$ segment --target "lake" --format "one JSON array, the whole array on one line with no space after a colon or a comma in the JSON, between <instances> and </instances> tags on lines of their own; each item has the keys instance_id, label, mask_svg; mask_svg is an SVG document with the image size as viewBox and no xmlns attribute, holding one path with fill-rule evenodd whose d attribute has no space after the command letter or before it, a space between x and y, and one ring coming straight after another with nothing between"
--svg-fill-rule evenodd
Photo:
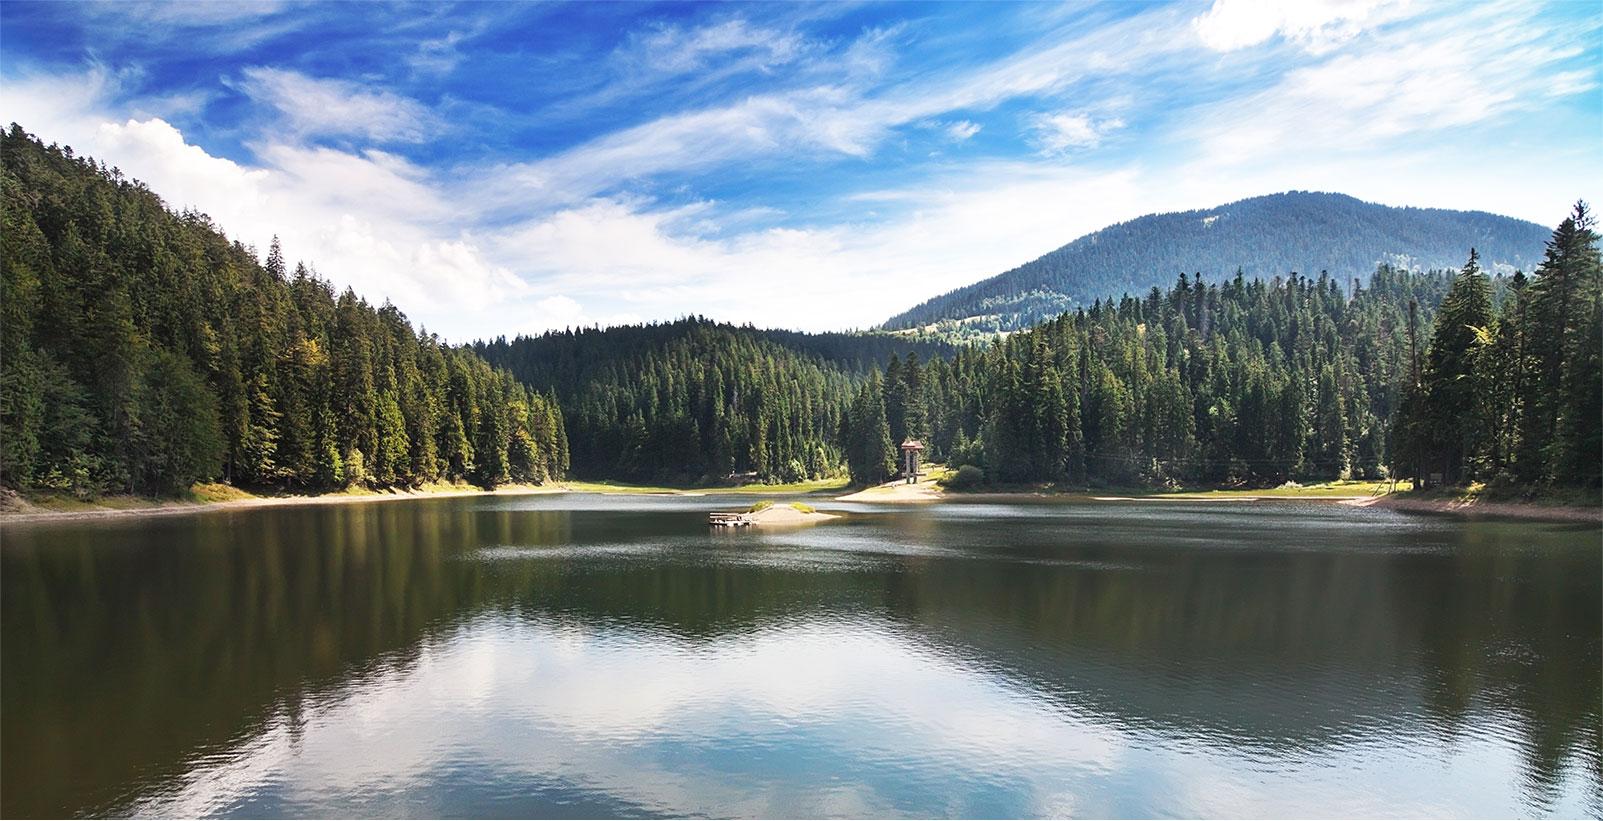
<instances>
[{"instance_id":1,"label":"lake","mask_svg":"<svg viewBox=\"0 0 1603 821\"><path fill-rule=\"evenodd\" d=\"M6 816L107 815L324 816L1603 816L1602 672L1603 550L1596 526L1452 519L1302 502L958 503L900 507L814 502L845 518L802 530L710 532L706 512L748 506L752 498L552 494L273 507L7 526L0 530L0 812Z\"/></svg>"}]
</instances>

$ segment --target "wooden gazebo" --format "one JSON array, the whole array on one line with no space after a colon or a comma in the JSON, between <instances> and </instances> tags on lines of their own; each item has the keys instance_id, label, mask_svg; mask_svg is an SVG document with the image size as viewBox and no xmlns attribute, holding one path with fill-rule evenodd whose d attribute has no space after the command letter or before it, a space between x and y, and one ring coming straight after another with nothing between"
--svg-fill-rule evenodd
<instances>
[{"instance_id":1,"label":"wooden gazebo","mask_svg":"<svg viewBox=\"0 0 1603 821\"><path fill-rule=\"evenodd\" d=\"M922 442L916 439L909 438L900 445L903 456L903 473L908 484L916 484L918 477L919 454L924 448Z\"/></svg>"}]
</instances>

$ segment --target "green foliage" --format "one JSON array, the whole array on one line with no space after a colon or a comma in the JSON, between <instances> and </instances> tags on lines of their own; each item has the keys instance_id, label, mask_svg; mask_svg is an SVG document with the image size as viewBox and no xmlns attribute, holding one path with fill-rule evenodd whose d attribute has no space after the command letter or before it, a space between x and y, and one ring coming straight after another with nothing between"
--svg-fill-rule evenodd
<instances>
[{"instance_id":1,"label":"green foliage","mask_svg":"<svg viewBox=\"0 0 1603 821\"><path fill-rule=\"evenodd\" d=\"M1554 230L1543 261L1518 303L1524 308L1517 316L1526 355L1518 360L1521 370L1512 377L1519 390L1519 441L1515 443L1514 473L1526 481L1598 486L1603 460L1603 352L1603 269L1592 214L1583 202L1577 204L1573 213Z\"/></svg>"},{"instance_id":2,"label":"green foliage","mask_svg":"<svg viewBox=\"0 0 1603 821\"><path fill-rule=\"evenodd\" d=\"M1409 301L1437 304L1451 280L1446 274L1415 274L1381 266L1366 284L1345 292L1329 276L1249 280L1242 276L1216 286L1182 275L1173 289L1091 306L1012 336L985 351L959 351L949 368L970 398L953 400L981 410L932 447L956 455L950 463L983 465L997 481L1120 485L1277 484L1289 478L1379 477L1388 470L1389 431L1397 412L1397 386L1406 374L1406 314Z\"/></svg>"},{"instance_id":3,"label":"green foliage","mask_svg":"<svg viewBox=\"0 0 1603 821\"><path fill-rule=\"evenodd\" d=\"M570 457L574 474L584 477L685 485L701 482L726 483L752 479L763 482L793 482L839 475L843 458L839 434L857 376L856 365L904 343L887 336L863 337L863 349L854 356L845 344L848 335L806 335L741 328L690 318L671 323L559 332L477 344L474 350L541 391L560 397L569 428L558 449Z\"/></svg>"},{"instance_id":4,"label":"green foliage","mask_svg":"<svg viewBox=\"0 0 1603 821\"><path fill-rule=\"evenodd\" d=\"M985 484L985 472L980 468L970 464L964 464L942 482L944 486L956 490L964 490L976 488Z\"/></svg>"},{"instance_id":5,"label":"green foliage","mask_svg":"<svg viewBox=\"0 0 1603 821\"><path fill-rule=\"evenodd\" d=\"M147 360L142 362L127 427L124 455L130 490L176 495L193 483L216 476L220 470L225 446L215 397L183 356L159 349L146 352Z\"/></svg>"},{"instance_id":6,"label":"green foliage","mask_svg":"<svg viewBox=\"0 0 1603 821\"><path fill-rule=\"evenodd\" d=\"M859 388L843 427L849 474L854 482L872 484L882 482L895 472L897 451L893 444L886 412L884 383L876 369Z\"/></svg>"},{"instance_id":7,"label":"green foliage","mask_svg":"<svg viewBox=\"0 0 1603 821\"><path fill-rule=\"evenodd\" d=\"M773 502L770 500L762 500L755 503L748 508L748 513L757 513L768 509L773 506Z\"/></svg>"},{"instance_id":8,"label":"green foliage","mask_svg":"<svg viewBox=\"0 0 1603 821\"><path fill-rule=\"evenodd\" d=\"M1468 262L1454 281L1438 312L1428 351L1423 375L1419 424L1414 429L1422 438L1417 447L1430 456L1420 464L1423 470L1441 473L1448 483L1457 484L1475 467L1471 459L1484 448L1489 420L1479 400L1484 388L1475 380L1474 368L1490 338L1488 332L1492 319L1491 287L1481 270L1477 253L1472 248Z\"/></svg>"},{"instance_id":9,"label":"green foliage","mask_svg":"<svg viewBox=\"0 0 1603 821\"><path fill-rule=\"evenodd\" d=\"M549 397L529 390L473 354L416 331L394 306L373 307L348 290L337 298L329 284L301 265L290 274L276 238L262 264L253 250L229 241L203 214L174 214L146 187L64 148L44 145L15 126L0 136L0 220L0 480L12 487L63 490L85 497L108 491L175 494L194 482L220 477L246 486L330 489L356 484L400 486L470 478L490 486L513 476L531 482L564 475L568 459L562 414Z\"/></svg>"}]
</instances>

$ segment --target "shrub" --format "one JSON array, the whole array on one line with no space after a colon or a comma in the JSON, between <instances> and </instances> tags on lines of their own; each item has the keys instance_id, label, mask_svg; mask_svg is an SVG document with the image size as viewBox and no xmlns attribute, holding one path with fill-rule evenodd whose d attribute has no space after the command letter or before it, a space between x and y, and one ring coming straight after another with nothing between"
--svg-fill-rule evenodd
<instances>
[{"instance_id":1,"label":"shrub","mask_svg":"<svg viewBox=\"0 0 1603 821\"><path fill-rule=\"evenodd\" d=\"M953 474L943 481L944 486L954 489L970 489L985 484L985 472L974 465L964 464Z\"/></svg>"},{"instance_id":2,"label":"shrub","mask_svg":"<svg viewBox=\"0 0 1603 821\"><path fill-rule=\"evenodd\" d=\"M790 506L794 509L805 514L811 514L816 512L816 510L813 506L800 502L792 502Z\"/></svg>"},{"instance_id":3,"label":"shrub","mask_svg":"<svg viewBox=\"0 0 1603 821\"><path fill-rule=\"evenodd\" d=\"M768 509L773 506L773 502L770 500L763 500L755 503L749 508L748 513L757 513Z\"/></svg>"}]
</instances>

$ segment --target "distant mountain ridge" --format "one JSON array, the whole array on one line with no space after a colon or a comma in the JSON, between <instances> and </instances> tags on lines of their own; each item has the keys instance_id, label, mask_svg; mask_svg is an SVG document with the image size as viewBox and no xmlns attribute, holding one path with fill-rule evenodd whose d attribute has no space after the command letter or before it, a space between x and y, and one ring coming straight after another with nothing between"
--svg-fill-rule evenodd
<instances>
[{"instance_id":1,"label":"distant mountain ridge","mask_svg":"<svg viewBox=\"0 0 1603 821\"><path fill-rule=\"evenodd\" d=\"M882 328L900 330L937 324L976 331L1016 330L1094 301L1171 285L1180 273L1197 274L1215 282L1240 270L1250 277L1327 272L1343 279L1370 274L1380 263L1415 269L1460 267L1473 246L1479 251L1483 264L1494 270L1533 269L1540 259L1551 230L1538 224L1485 212L1378 205L1341 194L1295 191L1246 199L1208 209L1149 215L1098 230L1019 267L931 299L886 321Z\"/></svg>"}]
</instances>

